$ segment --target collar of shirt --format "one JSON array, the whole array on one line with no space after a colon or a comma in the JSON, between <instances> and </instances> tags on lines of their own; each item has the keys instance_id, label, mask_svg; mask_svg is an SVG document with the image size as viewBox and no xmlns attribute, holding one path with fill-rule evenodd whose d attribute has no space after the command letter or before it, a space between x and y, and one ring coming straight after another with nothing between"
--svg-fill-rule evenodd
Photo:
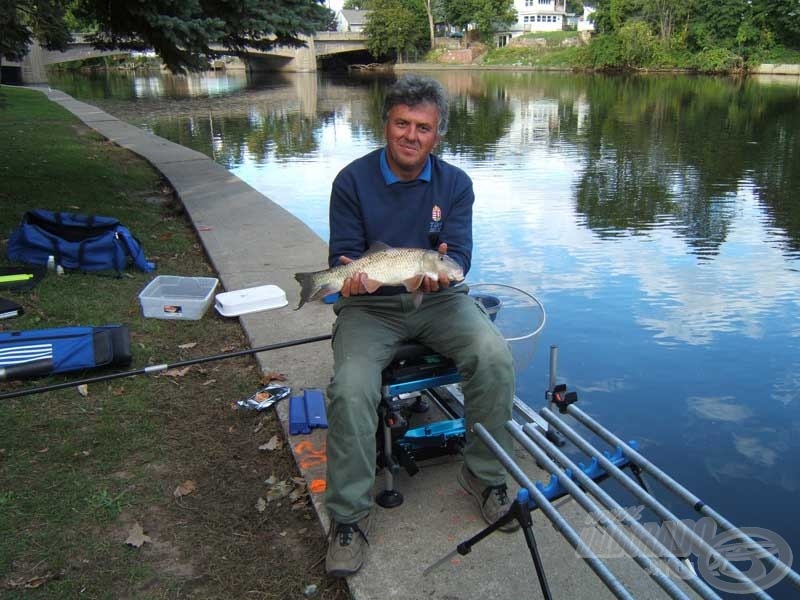
<instances>
[{"instance_id":1,"label":"collar of shirt","mask_svg":"<svg viewBox=\"0 0 800 600\"><path fill-rule=\"evenodd\" d=\"M382 174L386 184L389 185L403 181L395 175L389 166L386 156L386 149L383 148L380 155L380 166ZM429 182L431 181L431 173L432 169L431 164L431 158L429 154L425 166L417 179Z\"/></svg>"}]
</instances>

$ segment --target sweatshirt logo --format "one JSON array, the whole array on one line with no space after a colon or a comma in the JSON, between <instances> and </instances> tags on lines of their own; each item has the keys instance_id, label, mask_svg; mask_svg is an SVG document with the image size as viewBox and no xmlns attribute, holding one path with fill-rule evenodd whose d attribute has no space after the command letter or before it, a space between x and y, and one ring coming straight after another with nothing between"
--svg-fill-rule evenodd
<instances>
[{"instance_id":1,"label":"sweatshirt logo","mask_svg":"<svg viewBox=\"0 0 800 600\"><path fill-rule=\"evenodd\" d=\"M429 225L429 233L439 233L442 229L442 213L441 209L438 205L434 205L432 211L431 217L431 221Z\"/></svg>"}]
</instances>

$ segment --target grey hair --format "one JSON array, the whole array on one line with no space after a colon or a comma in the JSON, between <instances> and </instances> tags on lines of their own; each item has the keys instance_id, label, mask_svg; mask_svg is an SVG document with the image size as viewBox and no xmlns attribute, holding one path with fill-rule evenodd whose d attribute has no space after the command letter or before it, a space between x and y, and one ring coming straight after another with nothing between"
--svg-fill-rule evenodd
<instances>
[{"instance_id":1,"label":"grey hair","mask_svg":"<svg viewBox=\"0 0 800 600\"><path fill-rule=\"evenodd\" d=\"M447 131L449 120L449 106L447 93L439 82L431 78L412 74L405 76L398 80L389 88L384 99L382 117L385 124L388 120L388 114L394 106L403 104L412 107L425 103L432 103L437 107L439 115L437 131L439 135L444 135Z\"/></svg>"}]
</instances>

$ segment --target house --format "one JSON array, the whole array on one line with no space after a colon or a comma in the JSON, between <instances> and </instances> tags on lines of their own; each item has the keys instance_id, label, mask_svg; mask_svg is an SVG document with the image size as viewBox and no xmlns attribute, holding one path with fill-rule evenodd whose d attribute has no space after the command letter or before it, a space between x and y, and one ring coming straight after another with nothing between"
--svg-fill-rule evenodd
<instances>
[{"instance_id":1,"label":"house","mask_svg":"<svg viewBox=\"0 0 800 600\"><path fill-rule=\"evenodd\" d=\"M578 21L577 26L578 31L594 31L595 28L593 23L590 18L590 15L596 11L595 7L584 5L584 9L582 15L578 17Z\"/></svg>"},{"instance_id":2,"label":"house","mask_svg":"<svg viewBox=\"0 0 800 600\"><path fill-rule=\"evenodd\" d=\"M370 11L361 10L343 9L336 12L337 31L352 32L363 32L366 22L366 17Z\"/></svg>"},{"instance_id":3,"label":"house","mask_svg":"<svg viewBox=\"0 0 800 600\"><path fill-rule=\"evenodd\" d=\"M566 0L514 0L514 7L517 12L518 20L510 29L512 37L528 32L561 31L566 23Z\"/></svg>"}]
</instances>

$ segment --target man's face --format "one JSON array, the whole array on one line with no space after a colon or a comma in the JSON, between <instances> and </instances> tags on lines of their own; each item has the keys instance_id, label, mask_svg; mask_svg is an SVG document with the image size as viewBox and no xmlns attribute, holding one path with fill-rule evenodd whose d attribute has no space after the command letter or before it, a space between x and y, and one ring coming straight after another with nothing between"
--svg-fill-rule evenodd
<instances>
[{"instance_id":1,"label":"man's face","mask_svg":"<svg viewBox=\"0 0 800 600\"><path fill-rule=\"evenodd\" d=\"M391 169L400 179L407 180L415 179L425 166L428 156L439 141L438 128L439 111L435 104L425 102L412 107L402 104L396 105L390 109L385 129L385 135L387 142L387 160Z\"/></svg>"}]
</instances>

